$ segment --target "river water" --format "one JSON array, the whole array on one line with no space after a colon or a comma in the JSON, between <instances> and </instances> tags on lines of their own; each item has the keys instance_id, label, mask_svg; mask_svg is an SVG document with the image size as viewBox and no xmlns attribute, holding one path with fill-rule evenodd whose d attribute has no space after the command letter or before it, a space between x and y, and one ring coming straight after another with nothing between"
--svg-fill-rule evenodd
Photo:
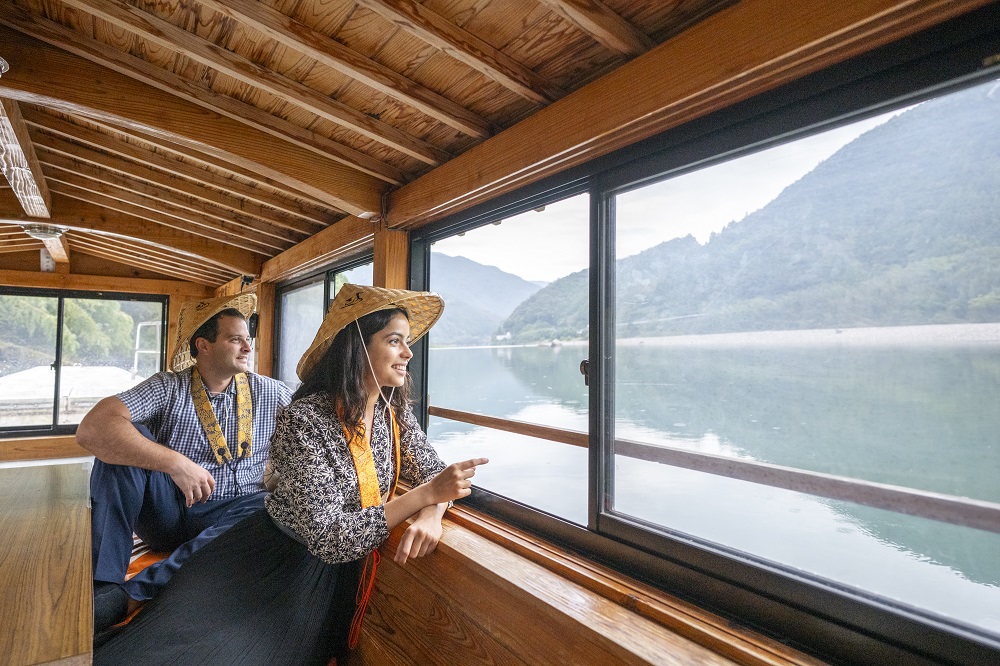
<instances>
[{"instance_id":1,"label":"river water","mask_svg":"<svg viewBox=\"0 0 1000 666\"><path fill-rule=\"evenodd\" d=\"M700 336L698 341L683 338L621 341L616 349L615 428L617 437L1000 503L1000 348L994 330L980 327L911 327L886 336L869 329L733 338ZM1000 635L1000 535L619 456L615 458L614 510L707 542L742 551L785 568L876 593L904 606ZM577 366L588 355L586 346L431 349L430 403L434 405L587 432L588 393ZM477 472L476 485L582 525L587 523L587 454L585 449L432 418L427 433L447 462L485 454L492 461Z\"/></svg>"}]
</instances>

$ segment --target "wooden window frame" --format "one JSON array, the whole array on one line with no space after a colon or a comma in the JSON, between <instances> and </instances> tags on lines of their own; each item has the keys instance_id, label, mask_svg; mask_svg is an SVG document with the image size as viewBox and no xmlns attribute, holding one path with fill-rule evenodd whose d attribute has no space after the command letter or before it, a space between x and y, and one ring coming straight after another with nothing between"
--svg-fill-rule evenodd
<instances>
[{"instance_id":1,"label":"wooden window frame","mask_svg":"<svg viewBox=\"0 0 1000 666\"><path fill-rule=\"evenodd\" d=\"M677 534L658 534L650 525L602 510L607 466L615 441L612 426L611 368L599 360L614 358L606 343L612 330L606 315L614 294L612 218L614 192L732 157L736 154L868 117L998 76L1000 5L994 4L634 145L526 187L414 232L411 237L411 288L428 289L431 242L587 190L591 195L591 312L590 383L590 517L586 529L476 487L468 504L479 511L717 612L822 657L852 663L1000 663L1000 638L973 627L816 579L744 553ZM794 470L777 470L776 485L904 512L997 531L1000 506L850 480ZM573 444L580 434L463 413L437 406L424 409L419 418L426 427L428 413ZM755 481L776 470L678 450L670 451L671 463ZM426 350L413 363L416 385L426 390Z\"/></svg>"}]
</instances>

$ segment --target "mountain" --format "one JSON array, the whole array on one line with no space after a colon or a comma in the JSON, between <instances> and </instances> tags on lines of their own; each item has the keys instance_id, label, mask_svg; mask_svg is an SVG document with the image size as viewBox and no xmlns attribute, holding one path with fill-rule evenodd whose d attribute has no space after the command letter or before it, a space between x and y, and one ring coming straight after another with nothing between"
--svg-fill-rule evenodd
<instances>
[{"instance_id":1,"label":"mountain","mask_svg":"<svg viewBox=\"0 0 1000 666\"><path fill-rule=\"evenodd\" d=\"M462 257L455 257L433 251L431 259L431 283L446 302L445 313L431 333L431 342L435 345L467 345L488 344L493 340L500 323L521 303L542 287L492 266L483 265Z\"/></svg>"},{"instance_id":2,"label":"mountain","mask_svg":"<svg viewBox=\"0 0 1000 666\"><path fill-rule=\"evenodd\" d=\"M785 329L1000 321L1000 139L1000 96L993 82L920 104L856 138L789 187L763 208L727 226L702 246L692 237L674 239L617 262L618 332L623 336ZM587 318L587 271L557 280L518 307L503 325L522 343L584 330Z\"/></svg>"}]
</instances>

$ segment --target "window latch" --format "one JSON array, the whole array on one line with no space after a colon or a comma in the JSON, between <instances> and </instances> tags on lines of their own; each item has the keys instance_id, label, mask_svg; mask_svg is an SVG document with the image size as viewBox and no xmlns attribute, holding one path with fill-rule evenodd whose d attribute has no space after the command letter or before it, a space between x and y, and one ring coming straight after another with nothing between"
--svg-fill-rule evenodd
<instances>
[{"instance_id":1,"label":"window latch","mask_svg":"<svg viewBox=\"0 0 1000 666\"><path fill-rule=\"evenodd\" d=\"M586 358L580 364L579 369L584 378L584 382L585 386L589 386L589 362Z\"/></svg>"}]
</instances>

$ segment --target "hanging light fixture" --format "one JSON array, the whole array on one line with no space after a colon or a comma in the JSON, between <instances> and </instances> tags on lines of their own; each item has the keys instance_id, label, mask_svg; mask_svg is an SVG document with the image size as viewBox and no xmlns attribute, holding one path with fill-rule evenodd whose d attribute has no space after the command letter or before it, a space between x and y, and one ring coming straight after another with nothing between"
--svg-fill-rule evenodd
<instances>
[{"instance_id":1,"label":"hanging light fixture","mask_svg":"<svg viewBox=\"0 0 1000 666\"><path fill-rule=\"evenodd\" d=\"M0 57L0 77L9 70L9 65L6 60Z\"/></svg>"},{"instance_id":2,"label":"hanging light fixture","mask_svg":"<svg viewBox=\"0 0 1000 666\"><path fill-rule=\"evenodd\" d=\"M42 241L58 239L66 231L62 228L54 225L42 224L23 224L21 226L25 233L31 237Z\"/></svg>"}]
</instances>

